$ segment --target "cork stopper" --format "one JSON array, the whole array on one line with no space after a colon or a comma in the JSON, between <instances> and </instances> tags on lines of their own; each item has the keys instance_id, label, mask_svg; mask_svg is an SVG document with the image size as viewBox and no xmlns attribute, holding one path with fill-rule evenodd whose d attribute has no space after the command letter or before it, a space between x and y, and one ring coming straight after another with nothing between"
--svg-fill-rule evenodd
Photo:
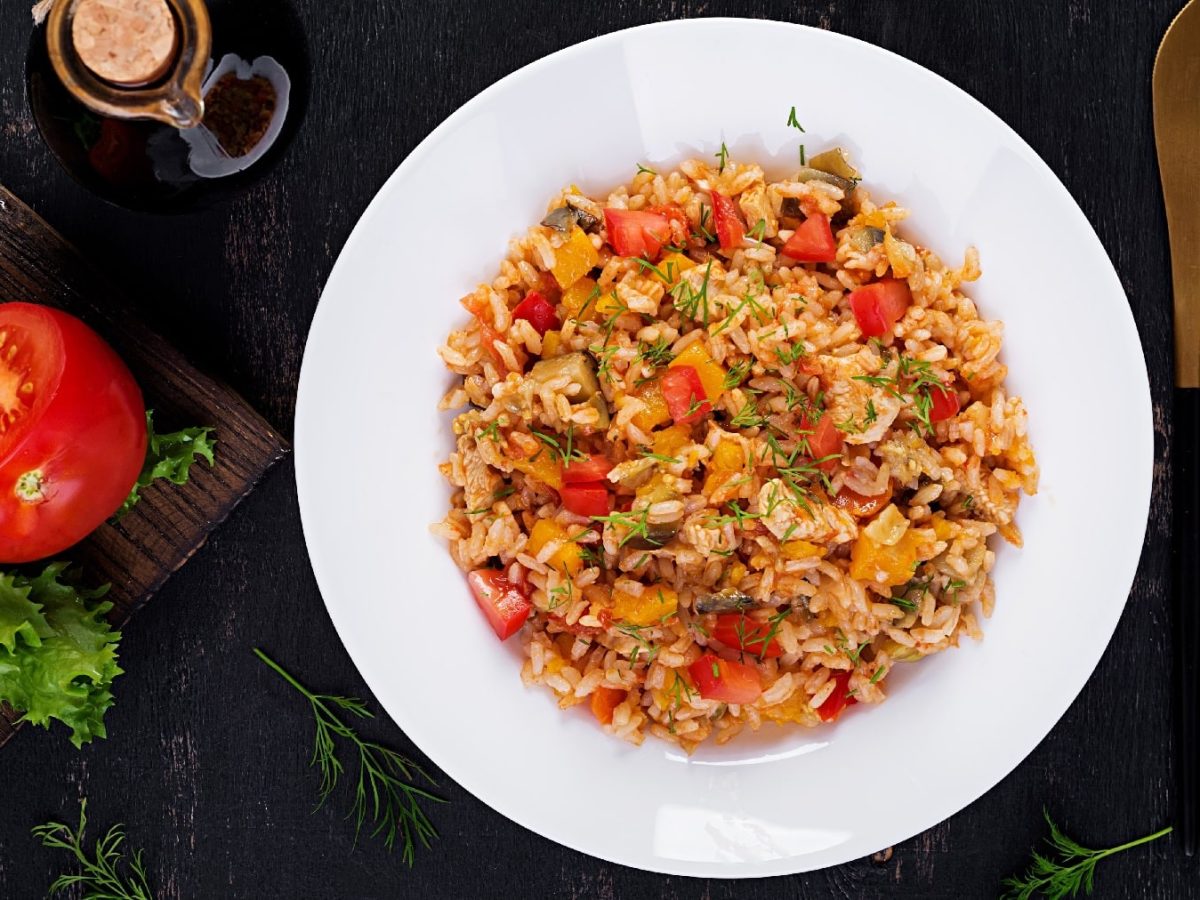
<instances>
[{"instance_id":1,"label":"cork stopper","mask_svg":"<svg viewBox=\"0 0 1200 900\"><path fill-rule=\"evenodd\" d=\"M81 62L97 76L113 84L125 86L145 85L159 79L170 69L175 57L177 44L176 22L165 0L78 0L71 27L71 39Z\"/></svg>"}]
</instances>

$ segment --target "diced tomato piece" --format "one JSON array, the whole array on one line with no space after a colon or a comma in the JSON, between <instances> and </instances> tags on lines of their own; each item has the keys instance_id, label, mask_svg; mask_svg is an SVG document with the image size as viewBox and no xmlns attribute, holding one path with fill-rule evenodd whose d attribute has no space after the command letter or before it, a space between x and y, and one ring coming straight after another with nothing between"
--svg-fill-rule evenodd
<instances>
[{"instance_id":1,"label":"diced tomato piece","mask_svg":"<svg viewBox=\"0 0 1200 900\"><path fill-rule=\"evenodd\" d=\"M933 387L930 391L931 405L929 416L930 422L938 422L954 417L960 410L960 403L957 393L952 387L942 388Z\"/></svg>"},{"instance_id":2,"label":"diced tomato piece","mask_svg":"<svg viewBox=\"0 0 1200 900\"><path fill-rule=\"evenodd\" d=\"M666 217L669 223L671 236L669 240L663 243L673 243L681 247L685 244L690 233L691 225L686 213L681 207L675 204L649 206L646 211Z\"/></svg>"},{"instance_id":3,"label":"diced tomato piece","mask_svg":"<svg viewBox=\"0 0 1200 900\"><path fill-rule=\"evenodd\" d=\"M541 336L549 330L558 327L559 323L555 309L538 291L530 291L526 296L513 310L513 318L528 320Z\"/></svg>"},{"instance_id":4,"label":"diced tomato piece","mask_svg":"<svg viewBox=\"0 0 1200 900\"><path fill-rule=\"evenodd\" d=\"M668 217L659 213L611 208L604 208L604 214L609 243L620 256L643 257L654 261L663 246L671 240L671 226Z\"/></svg>"},{"instance_id":5,"label":"diced tomato piece","mask_svg":"<svg viewBox=\"0 0 1200 900\"><path fill-rule=\"evenodd\" d=\"M479 326L480 330L480 344L496 364L503 370L507 370L507 364L502 356L495 348L495 342L503 340L503 336L490 325L480 320Z\"/></svg>"},{"instance_id":6,"label":"diced tomato piece","mask_svg":"<svg viewBox=\"0 0 1200 900\"><path fill-rule=\"evenodd\" d=\"M857 703L856 697L848 694L848 684L851 674L847 671L842 671L831 677L835 685L833 691L816 711L824 722L834 722L846 708Z\"/></svg>"},{"instance_id":7,"label":"diced tomato piece","mask_svg":"<svg viewBox=\"0 0 1200 900\"><path fill-rule=\"evenodd\" d=\"M906 282L895 279L887 278L857 289L850 294L851 309L864 336L869 337L881 337L894 326L904 314L912 302L911 292Z\"/></svg>"},{"instance_id":8,"label":"diced tomato piece","mask_svg":"<svg viewBox=\"0 0 1200 900\"><path fill-rule=\"evenodd\" d=\"M745 236L745 227L736 204L729 198L718 192L713 191L711 195L714 223L718 238L719 244L722 250L731 250L742 246Z\"/></svg>"},{"instance_id":9,"label":"diced tomato piece","mask_svg":"<svg viewBox=\"0 0 1200 900\"><path fill-rule=\"evenodd\" d=\"M757 669L751 665L723 659L711 653L706 653L689 666L688 671L702 698L737 704L751 703L762 694L761 677Z\"/></svg>"},{"instance_id":10,"label":"diced tomato piece","mask_svg":"<svg viewBox=\"0 0 1200 900\"><path fill-rule=\"evenodd\" d=\"M893 493L890 480L887 489L874 497L861 494L848 487L844 486L831 499L832 506L848 511L855 518L871 518L883 510L890 503Z\"/></svg>"},{"instance_id":11,"label":"diced tomato piece","mask_svg":"<svg viewBox=\"0 0 1200 900\"><path fill-rule=\"evenodd\" d=\"M715 627L711 635L728 647L742 650L753 655L768 658L779 657L782 653L782 649L772 635L772 628L768 623L755 620L742 613L728 613L717 616Z\"/></svg>"},{"instance_id":12,"label":"diced tomato piece","mask_svg":"<svg viewBox=\"0 0 1200 900\"><path fill-rule=\"evenodd\" d=\"M841 454L844 446L844 434L837 428L830 413L823 413L814 428L805 417L801 418L801 436L806 437L813 460L824 460L816 465L829 474L836 469L838 461L835 457Z\"/></svg>"},{"instance_id":13,"label":"diced tomato piece","mask_svg":"<svg viewBox=\"0 0 1200 900\"><path fill-rule=\"evenodd\" d=\"M595 482L603 480L613 468L613 464L602 454L593 453L582 459L573 459L565 468L562 476L564 483Z\"/></svg>"},{"instance_id":14,"label":"diced tomato piece","mask_svg":"<svg viewBox=\"0 0 1200 900\"><path fill-rule=\"evenodd\" d=\"M511 583L503 570L489 569L479 569L469 573L468 582L476 602L499 638L504 641L520 629L530 614L532 607L524 591L518 586Z\"/></svg>"},{"instance_id":15,"label":"diced tomato piece","mask_svg":"<svg viewBox=\"0 0 1200 900\"><path fill-rule=\"evenodd\" d=\"M830 262L835 260L837 247L828 218L822 214L817 213L808 217L795 231L782 248L781 254L799 262Z\"/></svg>"},{"instance_id":16,"label":"diced tomato piece","mask_svg":"<svg viewBox=\"0 0 1200 900\"><path fill-rule=\"evenodd\" d=\"M604 725L611 724L614 711L627 697L627 692L623 689L600 686L592 693L590 704L592 713L599 722Z\"/></svg>"},{"instance_id":17,"label":"diced tomato piece","mask_svg":"<svg viewBox=\"0 0 1200 900\"><path fill-rule=\"evenodd\" d=\"M563 507L574 514L587 517L608 515L612 509L612 499L604 483L594 482L564 484L560 491Z\"/></svg>"},{"instance_id":18,"label":"diced tomato piece","mask_svg":"<svg viewBox=\"0 0 1200 900\"><path fill-rule=\"evenodd\" d=\"M711 413L713 405L708 401L702 382L696 369L690 366L671 367L662 375L660 383L661 390L669 411L675 424L690 424L701 419Z\"/></svg>"}]
</instances>

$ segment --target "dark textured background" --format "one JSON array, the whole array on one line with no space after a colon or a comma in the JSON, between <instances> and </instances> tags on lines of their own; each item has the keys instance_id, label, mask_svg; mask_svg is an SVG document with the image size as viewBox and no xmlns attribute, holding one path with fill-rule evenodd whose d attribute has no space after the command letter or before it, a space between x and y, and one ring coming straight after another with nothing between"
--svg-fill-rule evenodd
<instances>
[{"instance_id":1,"label":"dark textured background","mask_svg":"<svg viewBox=\"0 0 1200 900\"><path fill-rule=\"evenodd\" d=\"M866 860L794 878L742 883L663 878L615 866L564 849L508 822L442 777L447 804L433 813L444 838L410 870L370 841L355 848L338 806L311 814L316 784L307 766L311 728L306 709L249 654L261 644L315 687L369 696L326 616L306 560L290 462L275 470L203 550L127 628L109 739L76 752L62 733L27 729L0 753L0 898L39 897L65 860L30 839L30 825L75 814L77 797L87 795L95 822L125 821L165 897L307 898L425 896L719 897L816 896L990 896L1044 833L1043 804L1083 843L1103 846L1163 826L1172 812L1171 666L1167 555L1169 486L1161 447L1169 434L1169 305L1166 240L1153 154L1149 84L1154 50L1181 0L1025 0L698 2L652 0L583 4L553 2L426 3L409 0L295 0L309 36L316 77L307 122L279 168L250 194L204 213L161 219L111 208L84 193L56 166L27 113L22 82L29 0L0 0L0 178L132 293L146 319L207 370L229 381L288 435L305 335L326 276L359 214L388 174L435 125L484 87L526 63L585 38L638 23L696 15L736 14L792 20L842 32L889 48L952 80L1004 118L1048 161L1089 216L1119 271L1141 330L1153 387L1160 454L1147 548L1130 603L1098 671L1058 726L1014 773L975 804L934 829L899 845L886 865ZM1185 861L1176 842L1165 841L1103 863L1097 881L1100 896L1200 898L1200 860ZM410 746L394 726L380 721L372 731L403 750ZM531 760L522 771L532 790L554 790ZM680 59L681 78L704 82L703 60ZM906 765L903 747L880 749L891 765ZM1063 370L1086 388L1086 364ZM1096 498L1101 517L1126 514L1104 507L1102 486ZM880 85L880 102L907 102ZM1120 409L1112 410L1113 439L1120 440ZM754 85L753 62L737 76Z\"/></svg>"}]
</instances>

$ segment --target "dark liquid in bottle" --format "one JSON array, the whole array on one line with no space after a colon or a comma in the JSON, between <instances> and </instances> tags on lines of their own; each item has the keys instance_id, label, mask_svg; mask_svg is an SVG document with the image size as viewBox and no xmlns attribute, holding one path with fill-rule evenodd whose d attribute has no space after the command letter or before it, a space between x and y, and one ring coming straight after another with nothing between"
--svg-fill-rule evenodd
<instances>
[{"instance_id":1,"label":"dark liquid in bottle","mask_svg":"<svg viewBox=\"0 0 1200 900\"><path fill-rule=\"evenodd\" d=\"M40 132L63 167L84 187L113 203L133 209L170 212L202 206L235 196L272 169L280 159L303 119L308 99L310 63L303 31L287 0L206 0L213 31L211 73L206 79L204 126L184 132L153 120L109 118L79 103L61 83L49 59L44 26L34 30L26 68L28 98Z\"/></svg>"}]
</instances>

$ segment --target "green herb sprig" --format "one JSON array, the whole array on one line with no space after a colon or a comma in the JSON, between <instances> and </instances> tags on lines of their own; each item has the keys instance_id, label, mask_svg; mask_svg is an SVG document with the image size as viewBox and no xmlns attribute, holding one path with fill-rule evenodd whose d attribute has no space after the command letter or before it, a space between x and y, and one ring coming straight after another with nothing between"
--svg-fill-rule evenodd
<instances>
[{"instance_id":1,"label":"green herb sprig","mask_svg":"<svg viewBox=\"0 0 1200 900\"><path fill-rule=\"evenodd\" d=\"M81 801L78 826L74 829L64 823L50 822L33 828L32 833L47 848L65 850L73 856L81 869L76 873L59 875L47 891L52 895L77 886L81 888L83 900L154 900L143 858L143 850L134 850L126 864L121 847L125 840L122 824L113 825L94 845L94 858L89 858L84 842L84 833L87 825L86 800Z\"/></svg>"},{"instance_id":2,"label":"green herb sprig","mask_svg":"<svg viewBox=\"0 0 1200 900\"><path fill-rule=\"evenodd\" d=\"M1002 883L1005 889L1001 900L1027 900L1041 893L1052 900L1077 896L1081 888L1088 895L1093 893L1095 868L1101 860L1134 847L1154 841L1170 833L1173 829L1169 827L1111 848L1096 850L1084 847L1063 833L1045 810L1042 811L1051 832L1047 841L1054 850L1057 857L1053 859L1034 851L1029 867L1023 875L1006 878Z\"/></svg>"},{"instance_id":3,"label":"green herb sprig","mask_svg":"<svg viewBox=\"0 0 1200 900\"><path fill-rule=\"evenodd\" d=\"M336 787L346 768L337 754L336 737L353 745L358 757L358 771L353 804L347 818L354 818L356 842L365 822L373 825L372 838L383 833L385 846L391 851L399 837L404 861L411 869L418 842L427 849L438 834L421 805L421 801L446 802L417 784L422 781L436 787L432 778L413 761L390 749L363 739L338 714L337 709L358 718L374 718L360 699L311 692L260 649L254 648L255 655L309 701L316 727L311 764L320 770L321 778L316 809L322 807Z\"/></svg>"},{"instance_id":4,"label":"green herb sprig","mask_svg":"<svg viewBox=\"0 0 1200 900\"><path fill-rule=\"evenodd\" d=\"M214 448L216 440L212 435L213 429L209 427L193 427L170 433L160 434L155 431L152 410L146 410L146 420L148 437L146 455L142 470L129 495L112 519L117 520L122 517L140 501L140 491L158 479L164 478L179 486L189 481L191 467L198 457L205 459L211 468L214 464Z\"/></svg>"}]
</instances>

